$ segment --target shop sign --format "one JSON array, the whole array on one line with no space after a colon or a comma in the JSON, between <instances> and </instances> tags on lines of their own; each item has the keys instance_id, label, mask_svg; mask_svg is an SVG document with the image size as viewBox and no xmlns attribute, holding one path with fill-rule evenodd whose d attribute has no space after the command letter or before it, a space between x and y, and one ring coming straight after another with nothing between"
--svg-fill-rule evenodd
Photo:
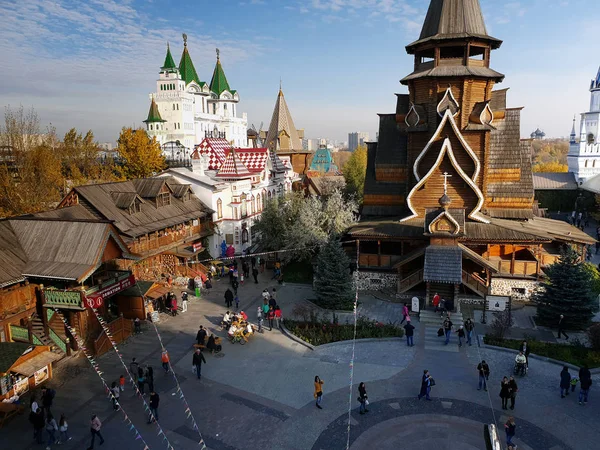
<instances>
[{"instance_id":1,"label":"shop sign","mask_svg":"<svg viewBox=\"0 0 600 450\"><path fill-rule=\"evenodd\" d=\"M41 369L40 369L34 373L34 378L35 384L36 386L40 384L49 378L49 370L48 365Z\"/></svg>"},{"instance_id":2,"label":"shop sign","mask_svg":"<svg viewBox=\"0 0 600 450\"><path fill-rule=\"evenodd\" d=\"M29 379L26 377L17 381L14 386L15 392L16 395L21 396L29 390Z\"/></svg>"},{"instance_id":3,"label":"shop sign","mask_svg":"<svg viewBox=\"0 0 600 450\"><path fill-rule=\"evenodd\" d=\"M94 308L96 309L102 306L105 299L126 289L132 286L136 283L134 275L130 275L129 277L107 286L100 290L86 296L86 306L90 308Z\"/></svg>"},{"instance_id":4,"label":"shop sign","mask_svg":"<svg viewBox=\"0 0 600 450\"><path fill-rule=\"evenodd\" d=\"M197 242L192 244L192 248L194 253L199 251L203 249L202 244L201 242Z\"/></svg>"}]
</instances>

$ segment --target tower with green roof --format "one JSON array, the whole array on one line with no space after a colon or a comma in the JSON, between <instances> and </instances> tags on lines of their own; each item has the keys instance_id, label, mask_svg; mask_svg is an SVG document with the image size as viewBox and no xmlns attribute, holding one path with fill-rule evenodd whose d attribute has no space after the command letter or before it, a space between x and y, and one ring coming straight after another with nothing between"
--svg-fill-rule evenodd
<instances>
[{"instance_id":1,"label":"tower with green roof","mask_svg":"<svg viewBox=\"0 0 600 450\"><path fill-rule=\"evenodd\" d=\"M189 51L187 35L183 34L183 49L178 66L175 62L169 43L159 73L155 93L151 94L151 106L145 123L149 133L156 136L161 145L177 141L191 151L206 137L223 135L235 146L244 148L247 144L247 119L245 114L238 118L236 109L239 98L237 91L230 89L217 53L217 62L210 85L201 80L196 70Z\"/></svg>"}]
</instances>

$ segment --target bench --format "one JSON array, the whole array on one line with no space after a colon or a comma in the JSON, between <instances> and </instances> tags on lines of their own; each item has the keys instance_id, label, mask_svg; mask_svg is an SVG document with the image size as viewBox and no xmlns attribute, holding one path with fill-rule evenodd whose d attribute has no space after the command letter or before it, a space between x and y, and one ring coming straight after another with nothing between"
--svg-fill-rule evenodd
<instances>
[{"instance_id":1,"label":"bench","mask_svg":"<svg viewBox=\"0 0 600 450\"><path fill-rule=\"evenodd\" d=\"M0 402L0 429L4 425L5 421L18 414L22 414L24 410L24 406L19 404Z\"/></svg>"}]
</instances>

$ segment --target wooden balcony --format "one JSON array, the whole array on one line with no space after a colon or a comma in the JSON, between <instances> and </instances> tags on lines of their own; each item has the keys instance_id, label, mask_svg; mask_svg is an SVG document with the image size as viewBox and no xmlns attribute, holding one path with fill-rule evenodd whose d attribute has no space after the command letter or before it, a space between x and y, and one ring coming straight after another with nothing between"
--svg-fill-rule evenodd
<instances>
[{"instance_id":1,"label":"wooden balcony","mask_svg":"<svg viewBox=\"0 0 600 450\"><path fill-rule=\"evenodd\" d=\"M538 261L533 261L501 259L498 257L491 257L488 262L498 270L498 275L532 276L536 276L538 273L538 268L539 264Z\"/></svg>"},{"instance_id":2,"label":"wooden balcony","mask_svg":"<svg viewBox=\"0 0 600 450\"><path fill-rule=\"evenodd\" d=\"M462 272L462 283L468 287L475 292L478 296L484 297L487 295L489 290L486 284L486 281L484 280L476 274L467 273L464 269Z\"/></svg>"},{"instance_id":3,"label":"wooden balcony","mask_svg":"<svg viewBox=\"0 0 600 450\"><path fill-rule=\"evenodd\" d=\"M384 255L360 253L359 258L359 268L375 268L390 269L400 260L401 256L399 255ZM353 256L349 255L351 258Z\"/></svg>"},{"instance_id":4,"label":"wooden balcony","mask_svg":"<svg viewBox=\"0 0 600 450\"><path fill-rule=\"evenodd\" d=\"M187 240L198 238L208 234L212 230L212 226L211 222L202 222L197 225L183 230L168 232L166 235L158 237L156 233L142 237L137 241L130 244L129 249L133 254L145 255L150 253L155 254L164 251L182 244Z\"/></svg>"}]
</instances>

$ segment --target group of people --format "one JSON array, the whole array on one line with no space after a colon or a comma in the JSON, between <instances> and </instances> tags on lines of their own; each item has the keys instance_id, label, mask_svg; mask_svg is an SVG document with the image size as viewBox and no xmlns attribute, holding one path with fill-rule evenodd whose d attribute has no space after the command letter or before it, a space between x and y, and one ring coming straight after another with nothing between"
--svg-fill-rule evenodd
<instances>
[{"instance_id":1,"label":"group of people","mask_svg":"<svg viewBox=\"0 0 600 450\"><path fill-rule=\"evenodd\" d=\"M213 334L209 334L207 330L201 325L200 326L196 336L196 340L199 347L204 346L212 353L218 353L222 350L222 346L218 343L220 339ZM226 315L231 313L227 312L224 318L224 324L226 318L229 319Z\"/></svg>"},{"instance_id":2,"label":"group of people","mask_svg":"<svg viewBox=\"0 0 600 450\"><path fill-rule=\"evenodd\" d=\"M154 391L154 372L152 366L146 365L142 366L137 362L135 356L129 365L129 369L132 376L137 384L138 389L141 395L146 395L145 390L146 383L150 393ZM124 390L125 382L125 378L122 374L119 379L119 388L121 392ZM161 362L164 361L162 354L161 356Z\"/></svg>"},{"instance_id":3,"label":"group of people","mask_svg":"<svg viewBox=\"0 0 600 450\"><path fill-rule=\"evenodd\" d=\"M567 366L564 366L560 374L560 388L561 398L564 398L569 395L569 391L574 392L579 381L580 385L580 390L578 400L579 404L583 405L587 404L588 400L589 391L591 387L592 383L591 373L587 365L585 365L579 369L578 377L572 377Z\"/></svg>"},{"instance_id":4,"label":"group of people","mask_svg":"<svg viewBox=\"0 0 600 450\"><path fill-rule=\"evenodd\" d=\"M222 322L223 329L227 330L228 336L233 342L237 342L233 338L239 337L247 340L247 336L253 334L254 330L252 326L248 321L248 315L244 311L234 314L229 311L225 312Z\"/></svg>"},{"instance_id":5,"label":"group of people","mask_svg":"<svg viewBox=\"0 0 600 450\"><path fill-rule=\"evenodd\" d=\"M262 293L263 304L257 308L257 313L258 331L262 332L263 321L267 319L271 332L275 323L276 329L279 329L282 318L282 312L280 307L277 302L277 291L274 287L270 293L268 289L264 289Z\"/></svg>"},{"instance_id":6,"label":"group of people","mask_svg":"<svg viewBox=\"0 0 600 450\"><path fill-rule=\"evenodd\" d=\"M451 335L453 331L457 334L458 338L458 344L461 348L463 344L463 340L466 340L466 342L470 347L472 344L472 340L473 332L475 324L471 318L467 318L463 325L460 325L455 331L453 322L451 320L450 313L446 313L446 315L438 332L438 336L445 336L445 340L444 345L448 345L450 341Z\"/></svg>"},{"instance_id":7,"label":"group of people","mask_svg":"<svg viewBox=\"0 0 600 450\"><path fill-rule=\"evenodd\" d=\"M53 444L60 444L71 440L68 431L68 425L65 414L61 414L58 423L51 410L56 393L55 389L47 388L42 388L40 402L38 402L36 393L32 394L30 400L30 409L29 420L33 427L34 432L33 437L36 443L41 444L44 442L44 429L47 435L46 443L46 449L49 450Z\"/></svg>"},{"instance_id":8,"label":"group of people","mask_svg":"<svg viewBox=\"0 0 600 450\"><path fill-rule=\"evenodd\" d=\"M361 382L358 386L358 391L359 413L362 415L370 411L367 407L369 404L367 392L365 383ZM317 374L314 379L314 393L313 395L316 400L315 406L319 409L324 409L321 405L323 396L323 388L324 382Z\"/></svg>"}]
</instances>

